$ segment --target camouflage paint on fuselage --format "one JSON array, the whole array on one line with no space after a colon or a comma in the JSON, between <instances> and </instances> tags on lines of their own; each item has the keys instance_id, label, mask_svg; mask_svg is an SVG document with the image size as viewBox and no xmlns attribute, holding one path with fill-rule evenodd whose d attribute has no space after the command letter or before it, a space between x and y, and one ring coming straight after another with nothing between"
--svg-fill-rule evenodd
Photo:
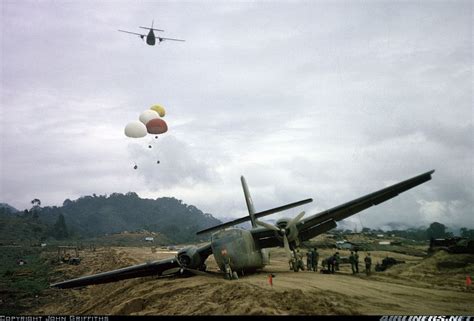
<instances>
[{"instance_id":1,"label":"camouflage paint on fuselage","mask_svg":"<svg viewBox=\"0 0 474 321\"><path fill-rule=\"evenodd\" d=\"M213 234L211 238L211 246L215 260L221 270L225 272L225 263L228 258L230 258L230 266L233 271L254 271L261 268L268 263L268 256L267 252L257 248L254 240L250 231L236 228L229 228L231 229L221 230Z\"/></svg>"}]
</instances>

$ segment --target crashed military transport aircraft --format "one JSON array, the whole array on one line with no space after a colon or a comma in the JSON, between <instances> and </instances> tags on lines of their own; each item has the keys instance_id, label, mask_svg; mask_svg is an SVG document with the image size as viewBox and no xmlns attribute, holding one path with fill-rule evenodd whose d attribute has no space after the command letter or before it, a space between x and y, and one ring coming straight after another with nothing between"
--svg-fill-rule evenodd
<instances>
[{"instance_id":1,"label":"crashed military transport aircraft","mask_svg":"<svg viewBox=\"0 0 474 321\"><path fill-rule=\"evenodd\" d=\"M311 198L261 212L256 212L245 180L242 175L241 180L249 213L249 216L206 229L196 234L213 232L210 243L201 247L191 246L178 251L175 257L150 262L52 284L51 287L62 288L68 288L113 282L125 279L148 276L164 276L190 274L207 274L205 261L212 253L217 264L228 278L237 278L238 274L242 275L260 269L270 262L268 248L277 247L284 247L289 257L290 266L295 256L295 252L300 243L328 231L337 226L336 222L368 208L386 201L405 191L430 180L434 170L422 174L335 207L310 216L302 220L304 212L291 219L281 219L274 225L258 221L258 218L311 202ZM229 227L249 220L253 229L247 230Z\"/></svg>"}]
</instances>

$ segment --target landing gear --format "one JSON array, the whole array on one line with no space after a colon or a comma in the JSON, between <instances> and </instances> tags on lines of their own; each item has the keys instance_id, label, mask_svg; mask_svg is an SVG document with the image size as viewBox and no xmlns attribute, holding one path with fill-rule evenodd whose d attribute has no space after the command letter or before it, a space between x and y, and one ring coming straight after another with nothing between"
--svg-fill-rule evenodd
<instances>
[{"instance_id":1,"label":"landing gear","mask_svg":"<svg viewBox=\"0 0 474 321\"><path fill-rule=\"evenodd\" d=\"M224 274L225 279L231 280L233 275L231 274L233 274L231 268L229 264L225 264L225 276Z\"/></svg>"},{"instance_id":2,"label":"landing gear","mask_svg":"<svg viewBox=\"0 0 474 321\"><path fill-rule=\"evenodd\" d=\"M225 273L224 278L230 280L237 280L239 279L237 271L232 271L232 270L229 264L226 264L225 267Z\"/></svg>"}]
</instances>

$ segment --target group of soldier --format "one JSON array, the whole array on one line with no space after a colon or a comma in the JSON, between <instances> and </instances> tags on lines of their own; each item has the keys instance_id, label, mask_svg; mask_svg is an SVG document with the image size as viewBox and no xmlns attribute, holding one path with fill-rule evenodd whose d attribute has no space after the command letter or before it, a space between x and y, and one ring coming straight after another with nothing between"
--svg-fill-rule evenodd
<instances>
[{"instance_id":1,"label":"group of soldier","mask_svg":"<svg viewBox=\"0 0 474 321\"><path fill-rule=\"evenodd\" d=\"M351 251L351 253L349 257L349 261L351 265L352 273L354 274L359 273L359 258L358 251Z\"/></svg>"},{"instance_id":2,"label":"group of soldier","mask_svg":"<svg viewBox=\"0 0 474 321\"><path fill-rule=\"evenodd\" d=\"M339 252L335 252L332 256L322 260L322 270L326 273L335 273L335 271L339 271L339 267L341 260ZM316 272L318 266L319 254L316 248L310 248L306 254L307 262L307 270ZM359 273L359 255L357 250L351 252L349 258L349 262L351 265L352 273L355 274ZM364 259L366 276L367 275L368 277L371 273L372 260L369 252ZM302 266L302 258L301 254L299 258Z\"/></svg>"},{"instance_id":3,"label":"group of soldier","mask_svg":"<svg viewBox=\"0 0 474 321\"><path fill-rule=\"evenodd\" d=\"M349 257L349 262L351 265L352 273L354 274L359 273L359 255L357 250L354 251L356 252L352 251ZM369 252L364 259L366 276L367 275L368 277L371 273L371 270L372 260Z\"/></svg>"},{"instance_id":4,"label":"group of soldier","mask_svg":"<svg viewBox=\"0 0 474 321\"><path fill-rule=\"evenodd\" d=\"M308 270L316 272L319 258L319 253L318 253L316 248L313 248L309 250L306 255L307 257L307 268Z\"/></svg>"}]
</instances>

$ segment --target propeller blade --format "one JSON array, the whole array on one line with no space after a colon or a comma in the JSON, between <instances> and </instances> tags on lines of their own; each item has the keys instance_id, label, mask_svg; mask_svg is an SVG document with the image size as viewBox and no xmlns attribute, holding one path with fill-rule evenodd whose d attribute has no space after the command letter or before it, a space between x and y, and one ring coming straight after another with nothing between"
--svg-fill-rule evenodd
<instances>
[{"instance_id":1,"label":"propeller blade","mask_svg":"<svg viewBox=\"0 0 474 321\"><path fill-rule=\"evenodd\" d=\"M181 268L182 267L175 267L170 269L169 269L162 272L162 276L169 276L179 273L179 272Z\"/></svg>"},{"instance_id":2,"label":"propeller blade","mask_svg":"<svg viewBox=\"0 0 474 321\"><path fill-rule=\"evenodd\" d=\"M304 210L303 212L300 213L295 217L289 221L286 227L286 228L290 228L291 226L296 225L299 221L305 214Z\"/></svg>"},{"instance_id":3,"label":"propeller blade","mask_svg":"<svg viewBox=\"0 0 474 321\"><path fill-rule=\"evenodd\" d=\"M286 235L285 233L283 238L284 242L284 246L285 250L287 253L289 259L293 258L292 257L292 255L288 240L287 236Z\"/></svg>"},{"instance_id":4,"label":"propeller blade","mask_svg":"<svg viewBox=\"0 0 474 321\"><path fill-rule=\"evenodd\" d=\"M195 275L208 276L211 274L212 273L210 273L203 271L198 270L189 268L184 268L185 271L189 271L191 273Z\"/></svg>"},{"instance_id":5,"label":"propeller blade","mask_svg":"<svg viewBox=\"0 0 474 321\"><path fill-rule=\"evenodd\" d=\"M264 222L257 220L255 220L257 225L260 225L269 229L277 231L281 231L279 230L281 229L276 226L275 225Z\"/></svg>"}]
</instances>

